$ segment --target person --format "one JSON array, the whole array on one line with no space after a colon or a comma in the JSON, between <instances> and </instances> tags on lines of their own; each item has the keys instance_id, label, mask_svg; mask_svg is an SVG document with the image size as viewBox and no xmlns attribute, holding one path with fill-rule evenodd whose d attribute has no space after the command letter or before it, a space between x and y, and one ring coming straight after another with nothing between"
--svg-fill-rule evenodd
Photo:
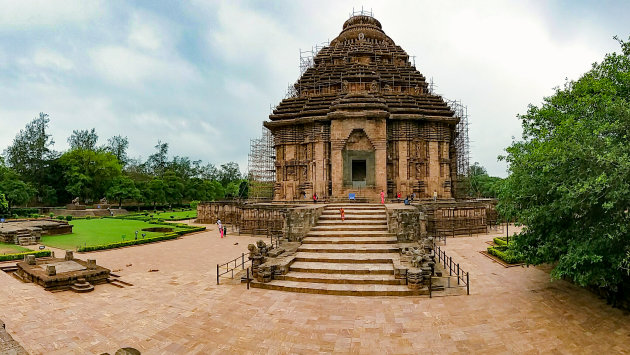
<instances>
[{"instance_id":1,"label":"person","mask_svg":"<svg viewBox=\"0 0 630 355\"><path fill-rule=\"evenodd\" d=\"M413 192L411 196L411 201L414 201L415 197L415 192Z\"/></svg>"},{"instance_id":2,"label":"person","mask_svg":"<svg viewBox=\"0 0 630 355\"><path fill-rule=\"evenodd\" d=\"M397 194L397 202L401 203L400 202L401 198L401 194L399 191Z\"/></svg>"},{"instance_id":3,"label":"person","mask_svg":"<svg viewBox=\"0 0 630 355\"><path fill-rule=\"evenodd\" d=\"M227 228L224 224L223 229L223 236L227 236Z\"/></svg>"},{"instance_id":4,"label":"person","mask_svg":"<svg viewBox=\"0 0 630 355\"><path fill-rule=\"evenodd\" d=\"M219 230L221 238L223 238L223 228L220 218L219 220L218 218L217 223Z\"/></svg>"},{"instance_id":5,"label":"person","mask_svg":"<svg viewBox=\"0 0 630 355\"><path fill-rule=\"evenodd\" d=\"M344 207L340 208L340 214L342 222L345 220L345 212L343 208Z\"/></svg>"},{"instance_id":6,"label":"person","mask_svg":"<svg viewBox=\"0 0 630 355\"><path fill-rule=\"evenodd\" d=\"M317 193L314 193L313 195L313 199L314 203L317 203L318 198Z\"/></svg>"},{"instance_id":7,"label":"person","mask_svg":"<svg viewBox=\"0 0 630 355\"><path fill-rule=\"evenodd\" d=\"M434 190L433 195L433 201L435 202L437 199L437 191Z\"/></svg>"},{"instance_id":8,"label":"person","mask_svg":"<svg viewBox=\"0 0 630 355\"><path fill-rule=\"evenodd\" d=\"M381 200L381 204L384 204L385 202L385 194L383 190L381 190L380 194Z\"/></svg>"}]
</instances>

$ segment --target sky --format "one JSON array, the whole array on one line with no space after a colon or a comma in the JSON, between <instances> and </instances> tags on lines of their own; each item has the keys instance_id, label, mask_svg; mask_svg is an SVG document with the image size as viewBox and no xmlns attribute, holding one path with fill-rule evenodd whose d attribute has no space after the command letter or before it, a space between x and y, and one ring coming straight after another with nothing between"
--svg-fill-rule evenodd
<instances>
[{"instance_id":1,"label":"sky","mask_svg":"<svg viewBox=\"0 0 630 355\"><path fill-rule=\"evenodd\" d=\"M538 105L567 80L576 80L607 53L621 50L613 37L630 38L630 1L319 1L276 0L272 1L114 1L62 0L54 1L0 0L0 151L10 145L17 132L41 112L48 113L56 151L67 149L67 139L73 130L95 128L103 145L111 135L128 136L130 157L146 159L159 140L169 143L170 155L188 156L218 165L233 160L246 172L250 138L261 136L262 122L267 119L271 108L284 98L288 86L299 77L299 52L335 38L353 9L371 9L387 34L414 58L417 69L436 84L438 93L449 99L460 100L468 107L472 162L480 162L492 176L507 176L505 163L496 159L513 140L521 137L519 115L525 113L529 104Z\"/></svg>"}]
</instances>

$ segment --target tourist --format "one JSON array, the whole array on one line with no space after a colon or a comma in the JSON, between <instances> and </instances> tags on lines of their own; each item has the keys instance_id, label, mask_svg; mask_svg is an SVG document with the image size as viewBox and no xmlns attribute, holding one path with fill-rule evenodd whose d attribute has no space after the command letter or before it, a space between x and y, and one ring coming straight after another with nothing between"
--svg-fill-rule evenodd
<instances>
[{"instance_id":1,"label":"tourist","mask_svg":"<svg viewBox=\"0 0 630 355\"><path fill-rule=\"evenodd\" d=\"M224 234L222 223L220 219L218 219L216 223L217 223L221 238L223 238L223 234Z\"/></svg>"},{"instance_id":2,"label":"tourist","mask_svg":"<svg viewBox=\"0 0 630 355\"><path fill-rule=\"evenodd\" d=\"M381 204L384 204L385 202L385 194L383 190L381 190L380 194L381 200Z\"/></svg>"},{"instance_id":3,"label":"tourist","mask_svg":"<svg viewBox=\"0 0 630 355\"><path fill-rule=\"evenodd\" d=\"M223 226L223 236L227 236L227 227L225 226Z\"/></svg>"},{"instance_id":4,"label":"tourist","mask_svg":"<svg viewBox=\"0 0 630 355\"><path fill-rule=\"evenodd\" d=\"M317 203L318 198L317 193L314 193L313 196L313 202L316 203Z\"/></svg>"},{"instance_id":5,"label":"tourist","mask_svg":"<svg viewBox=\"0 0 630 355\"><path fill-rule=\"evenodd\" d=\"M401 198L401 194L399 191L397 194L397 202L400 203Z\"/></svg>"},{"instance_id":6,"label":"tourist","mask_svg":"<svg viewBox=\"0 0 630 355\"><path fill-rule=\"evenodd\" d=\"M340 208L340 214L342 222L345 220L345 212L343 208Z\"/></svg>"}]
</instances>

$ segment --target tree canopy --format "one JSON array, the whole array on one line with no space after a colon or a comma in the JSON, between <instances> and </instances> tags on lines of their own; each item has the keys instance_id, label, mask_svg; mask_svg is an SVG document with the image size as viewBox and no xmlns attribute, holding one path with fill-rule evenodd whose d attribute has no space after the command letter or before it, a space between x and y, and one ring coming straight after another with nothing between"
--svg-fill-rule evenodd
<instances>
[{"instance_id":1,"label":"tree canopy","mask_svg":"<svg viewBox=\"0 0 630 355\"><path fill-rule=\"evenodd\" d=\"M504 158L508 162L510 174L501 192L500 209L516 216L526 229L515 240L515 247L529 264L554 263L553 277L568 278L581 285L603 287L618 295L629 282L630 248L630 123L630 42L619 41L623 52L608 54L601 63L597 63L577 81L569 81L561 88L557 88L554 95L546 98L540 107L530 106L526 114L519 116L522 122L523 135L521 140L513 142Z\"/></svg>"}]
</instances>

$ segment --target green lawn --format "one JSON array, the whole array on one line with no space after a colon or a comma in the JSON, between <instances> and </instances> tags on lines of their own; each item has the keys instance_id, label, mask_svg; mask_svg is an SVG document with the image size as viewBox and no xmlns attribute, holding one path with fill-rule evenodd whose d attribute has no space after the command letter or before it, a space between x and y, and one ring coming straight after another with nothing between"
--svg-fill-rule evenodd
<instances>
[{"instance_id":1,"label":"green lawn","mask_svg":"<svg viewBox=\"0 0 630 355\"><path fill-rule=\"evenodd\" d=\"M18 245L12 244L0 243L0 254L12 254L30 251L32 250L25 248Z\"/></svg>"},{"instance_id":2,"label":"green lawn","mask_svg":"<svg viewBox=\"0 0 630 355\"><path fill-rule=\"evenodd\" d=\"M185 218L192 219L197 217L197 211L195 210L186 210L188 211L168 212L160 212L160 214L154 214L154 217L158 218L162 218L166 220L173 219L180 219Z\"/></svg>"},{"instance_id":3,"label":"green lawn","mask_svg":"<svg viewBox=\"0 0 630 355\"><path fill-rule=\"evenodd\" d=\"M143 233L148 237L156 236L164 234L159 232L146 232L141 230L146 228L166 226L164 225L151 224L142 221L107 218L101 219L90 219L74 220L70 222L73 226L73 234L50 236L43 236L41 244L62 249L76 249L78 246L107 244L122 241L122 236L125 236L124 240L130 240L135 239L135 231L138 230L138 238L142 238ZM173 232L180 229L174 228Z\"/></svg>"}]
</instances>

